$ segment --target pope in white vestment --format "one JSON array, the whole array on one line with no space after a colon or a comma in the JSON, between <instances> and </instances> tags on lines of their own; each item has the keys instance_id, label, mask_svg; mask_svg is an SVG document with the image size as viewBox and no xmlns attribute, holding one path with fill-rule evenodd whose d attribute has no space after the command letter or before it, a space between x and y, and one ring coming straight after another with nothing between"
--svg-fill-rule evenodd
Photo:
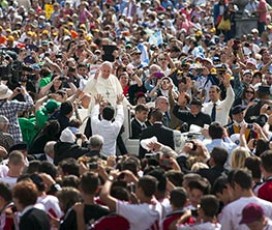
<instances>
[{"instance_id":1,"label":"pope in white vestment","mask_svg":"<svg viewBox=\"0 0 272 230\"><path fill-rule=\"evenodd\" d=\"M112 65L111 63L106 61L107 62L103 62L101 66L95 74L94 78L93 78L88 81L84 90L84 92L88 93L92 95L92 102L91 100L90 107L92 108L94 104L94 97L98 94L102 95L104 99L105 100L109 102L113 107L116 107L116 101L117 95L119 95L123 94L123 90L119 81L117 77L112 74L111 75L112 69Z\"/></svg>"}]
</instances>

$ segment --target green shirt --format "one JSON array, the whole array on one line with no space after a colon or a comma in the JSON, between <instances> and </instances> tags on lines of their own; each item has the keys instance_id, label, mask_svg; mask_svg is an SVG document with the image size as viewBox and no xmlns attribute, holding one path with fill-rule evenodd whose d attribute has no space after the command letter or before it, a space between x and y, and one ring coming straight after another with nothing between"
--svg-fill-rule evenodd
<instances>
[{"instance_id":1,"label":"green shirt","mask_svg":"<svg viewBox=\"0 0 272 230\"><path fill-rule=\"evenodd\" d=\"M45 127L45 125L48 119L49 118L48 113L44 112L43 106L42 108L38 109L35 114L36 118L36 126L38 130L40 130Z\"/></svg>"},{"instance_id":2,"label":"green shirt","mask_svg":"<svg viewBox=\"0 0 272 230\"><path fill-rule=\"evenodd\" d=\"M41 88L45 86L51 82L51 74L47 77L41 78L39 83L39 87Z\"/></svg>"},{"instance_id":3,"label":"green shirt","mask_svg":"<svg viewBox=\"0 0 272 230\"><path fill-rule=\"evenodd\" d=\"M23 141L27 143L28 147L29 146L35 136L37 132L36 125L36 121L35 117L26 118L24 117L19 117L18 119L20 127L22 133Z\"/></svg>"}]
</instances>

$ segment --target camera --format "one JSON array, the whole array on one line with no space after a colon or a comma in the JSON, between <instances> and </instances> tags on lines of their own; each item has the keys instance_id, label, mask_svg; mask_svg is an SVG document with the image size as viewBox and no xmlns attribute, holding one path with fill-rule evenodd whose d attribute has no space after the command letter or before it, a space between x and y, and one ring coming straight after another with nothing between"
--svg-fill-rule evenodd
<instances>
[{"instance_id":1,"label":"camera","mask_svg":"<svg viewBox=\"0 0 272 230\"><path fill-rule=\"evenodd\" d=\"M63 55L62 57L62 54L56 54L56 58L58 59L62 59Z\"/></svg>"},{"instance_id":2,"label":"camera","mask_svg":"<svg viewBox=\"0 0 272 230\"><path fill-rule=\"evenodd\" d=\"M59 78L59 80L64 81L66 80L66 77L63 76Z\"/></svg>"},{"instance_id":3,"label":"camera","mask_svg":"<svg viewBox=\"0 0 272 230\"><path fill-rule=\"evenodd\" d=\"M88 166L90 170L94 170L98 169L98 165L97 162L92 162L88 163Z\"/></svg>"},{"instance_id":4,"label":"camera","mask_svg":"<svg viewBox=\"0 0 272 230\"><path fill-rule=\"evenodd\" d=\"M76 134L75 135L77 139L78 139L82 137L82 134L78 133Z\"/></svg>"},{"instance_id":5,"label":"camera","mask_svg":"<svg viewBox=\"0 0 272 230\"><path fill-rule=\"evenodd\" d=\"M150 153L146 153L145 156L146 159L156 159L157 155L156 157L156 154Z\"/></svg>"}]
</instances>

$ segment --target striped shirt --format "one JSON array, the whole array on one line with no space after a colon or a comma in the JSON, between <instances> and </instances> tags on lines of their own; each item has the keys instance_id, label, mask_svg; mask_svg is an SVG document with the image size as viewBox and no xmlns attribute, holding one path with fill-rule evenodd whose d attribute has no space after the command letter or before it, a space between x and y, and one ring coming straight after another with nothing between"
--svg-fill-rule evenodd
<instances>
[{"instance_id":1,"label":"striped shirt","mask_svg":"<svg viewBox=\"0 0 272 230\"><path fill-rule=\"evenodd\" d=\"M6 100L0 100L0 115L2 115L8 118L9 120L9 128L8 133L13 137L14 141L15 144L22 141L22 134L19 125L17 117L17 113L25 111L31 108L34 104L32 98L28 94L24 95L25 101L26 102L23 102L15 100L10 101Z\"/></svg>"}]
</instances>

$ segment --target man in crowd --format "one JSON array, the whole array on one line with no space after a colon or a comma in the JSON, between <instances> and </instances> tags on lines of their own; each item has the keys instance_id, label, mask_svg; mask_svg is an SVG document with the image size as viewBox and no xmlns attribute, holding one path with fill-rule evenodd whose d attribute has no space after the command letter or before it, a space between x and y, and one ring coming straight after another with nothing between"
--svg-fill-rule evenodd
<instances>
[{"instance_id":1,"label":"man in crowd","mask_svg":"<svg viewBox=\"0 0 272 230\"><path fill-rule=\"evenodd\" d=\"M265 215L270 216L272 215L272 204L269 202L261 199L257 197L253 194L252 187L252 178L248 172L244 170L240 169L239 170L235 170L231 172L228 176L229 184L230 184L232 193L235 200L226 206L223 210L220 217L220 222L222 226L222 229L229 229L229 228L234 230L247 229L246 225L239 225L244 222L240 215L243 209L246 205L250 203L254 203L259 205L263 208Z\"/></svg>"},{"instance_id":2,"label":"man in crowd","mask_svg":"<svg viewBox=\"0 0 272 230\"><path fill-rule=\"evenodd\" d=\"M99 119L99 104L102 102L103 98L102 96L98 94L95 99L95 105L92 110L91 119L91 125L93 133L93 134L97 134L103 137L104 139L104 143L101 152L101 156L105 158L109 156L115 156L116 154L116 140L121 128L124 121L124 115L122 103L123 99L124 98L122 94L117 96L117 100L116 102L117 108L117 112L115 117L114 118L115 112L114 107L110 106L105 107L102 111L102 120ZM113 121L111 120L116 119Z\"/></svg>"},{"instance_id":3,"label":"man in crowd","mask_svg":"<svg viewBox=\"0 0 272 230\"><path fill-rule=\"evenodd\" d=\"M229 113L232 105L234 101L235 94L230 83L230 79L228 75L224 76L223 76L222 80L224 85L226 89L226 97L225 99L221 101L220 98L220 89L219 87L214 85L210 87L209 94L210 99L211 101L207 103L204 103L203 106L202 111L205 113L210 115L212 121L216 121L220 123L220 124L224 126L228 124Z\"/></svg>"},{"instance_id":4,"label":"man in crowd","mask_svg":"<svg viewBox=\"0 0 272 230\"><path fill-rule=\"evenodd\" d=\"M12 136L14 140L15 143L22 141L22 136L17 117L17 112L22 112L31 108L32 108L33 104L33 100L24 87L16 88L13 92L5 85L0 85L0 115L2 115L8 118L10 123L8 131ZM20 102L16 100L11 100L11 99L20 94L22 94L25 100L24 102Z\"/></svg>"}]
</instances>

